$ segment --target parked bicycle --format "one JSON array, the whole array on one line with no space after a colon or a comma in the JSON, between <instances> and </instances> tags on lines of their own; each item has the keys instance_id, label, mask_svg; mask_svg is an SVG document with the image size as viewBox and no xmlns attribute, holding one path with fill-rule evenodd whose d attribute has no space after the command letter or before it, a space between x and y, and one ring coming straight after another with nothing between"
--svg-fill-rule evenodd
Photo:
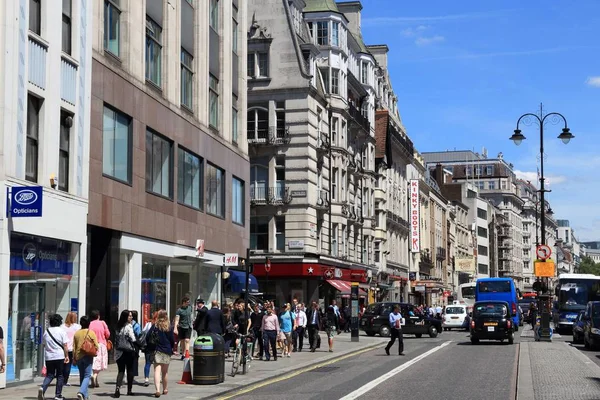
<instances>
[{"instance_id":1,"label":"parked bicycle","mask_svg":"<svg viewBox=\"0 0 600 400\"><path fill-rule=\"evenodd\" d=\"M237 332L236 331L235 350L233 355L233 359L231 375L233 377L237 374L241 363L242 366L242 374L246 374L249 369L252 360L253 348L253 341L252 334L248 334L244 335ZM245 346L243 345L245 342Z\"/></svg>"}]
</instances>

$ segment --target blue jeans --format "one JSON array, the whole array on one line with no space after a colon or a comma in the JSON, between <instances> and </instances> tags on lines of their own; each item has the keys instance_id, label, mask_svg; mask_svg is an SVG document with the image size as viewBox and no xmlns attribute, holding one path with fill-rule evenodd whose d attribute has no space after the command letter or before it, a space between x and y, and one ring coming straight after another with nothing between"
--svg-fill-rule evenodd
<instances>
[{"instance_id":1,"label":"blue jeans","mask_svg":"<svg viewBox=\"0 0 600 400\"><path fill-rule=\"evenodd\" d=\"M146 352L145 354L145 358L144 375L145 379L147 379L149 378L150 370L152 363L152 353L150 352Z\"/></svg>"},{"instance_id":2,"label":"blue jeans","mask_svg":"<svg viewBox=\"0 0 600 400\"><path fill-rule=\"evenodd\" d=\"M55 397L61 397L64 381L64 359L60 359L58 360L46 360L46 376L44 380L42 385L43 393L45 393L48 387L55 377L57 381L55 391Z\"/></svg>"},{"instance_id":3,"label":"blue jeans","mask_svg":"<svg viewBox=\"0 0 600 400\"><path fill-rule=\"evenodd\" d=\"M93 357L89 356L86 356L76 362L79 370L80 378L80 387L79 391L84 397L86 400L88 397L88 388L90 380L92 373Z\"/></svg>"}]
</instances>

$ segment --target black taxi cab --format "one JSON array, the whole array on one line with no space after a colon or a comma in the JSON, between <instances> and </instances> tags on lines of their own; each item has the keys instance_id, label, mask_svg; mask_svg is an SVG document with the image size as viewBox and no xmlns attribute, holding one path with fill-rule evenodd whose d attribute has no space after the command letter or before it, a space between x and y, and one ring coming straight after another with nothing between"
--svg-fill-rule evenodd
<instances>
[{"instance_id":1,"label":"black taxi cab","mask_svg":"<svg viewBox=\"0 0 600 400\"><path fill-rule=\"evenodd\" d=\"M360 329L364 331L369 337L378 334L384 338L390 335L389 315L393 310L394 306L398 305L401 313L405 320L405 324L402 328L403 334L413 334L419 339L424 333L432 338L438 337L442 330L442 321L434 318L430 318L418 312L414 305L408 303L390 302L383 302L369 304L360 320Z\"/></svg>"},{"instance_id":2,"label":"black taxi cab","mask_svg":"<svg viewBox=\"0 0 600 400\"><path fill-rule=\"evenodd\" d=\"M479 301L474 304L473 309L473 313L470 324L470 339L472 344L477 344L481 340L497 340L501 341L508 340L508 343L512 345L514 342L514 336L515 328L510 309L508 303L503 301Z\"/></svg>"}]
</instances>

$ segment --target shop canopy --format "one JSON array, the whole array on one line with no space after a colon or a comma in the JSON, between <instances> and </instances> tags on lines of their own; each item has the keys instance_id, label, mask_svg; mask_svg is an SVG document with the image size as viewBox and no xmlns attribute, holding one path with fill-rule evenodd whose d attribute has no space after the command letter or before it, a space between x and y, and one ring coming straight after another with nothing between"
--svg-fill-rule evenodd
<instances>
[{"instance_id":1,"label":"shop canopy","mask_svg":"<svg viewBox=\"0 0 600 400\"><path fill-rule=\"evenodd\" d=\"M340 291L342 296L350 295L351 293L351 282L349 281L337 280L327 280L327 282L337 290ZM367 295L367 292L363 289L359 287L359 296L363 297Z\"/></svg>"},{"instance_id":2,"label":"shop canopy","mask_svg":"<svg viewBox=\"0 0 600 400\"><path fill-rule=\"evenodd\" d=\"M228 283L231 292L240 293L245 292L245 279L246 273L243 271L228 269L229 274ZM258 294L259 292L258 283L255 275L249 274L248 282L249 294Z\"/></svg>"}]
</instances>

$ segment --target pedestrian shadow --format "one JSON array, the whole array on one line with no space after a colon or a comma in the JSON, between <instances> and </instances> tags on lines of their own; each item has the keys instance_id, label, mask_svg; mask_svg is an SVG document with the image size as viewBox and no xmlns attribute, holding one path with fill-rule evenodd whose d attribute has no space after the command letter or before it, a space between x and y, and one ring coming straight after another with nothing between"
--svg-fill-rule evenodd
<instances>
[{"instance_id":1,"label":"pedestrian shadow","mask_svg":"<svg viewBox=\"0 0 600 400\"><path fill-rule=\"evenodd\" d=\"M481 341L475 344L474 344L469 341L464 341L466 342L457 342L456 345L459 346L469 346L473 347L482 346L504 346L508 345L508 341L501 342L499 341ZM516 341L514 344L518 344Z\"/></svg>"},{"instance_id":2,"label":"pedestrian shadow","mask_svg":"<svg viewBox=\"0 0 600 400\"><path fill-rule=\"evenodd\" d=\"M598 389L600 389L600 378L596 377L587 377L587 379L588 379L595 384Z\"/></svg>"}]
</instances>

